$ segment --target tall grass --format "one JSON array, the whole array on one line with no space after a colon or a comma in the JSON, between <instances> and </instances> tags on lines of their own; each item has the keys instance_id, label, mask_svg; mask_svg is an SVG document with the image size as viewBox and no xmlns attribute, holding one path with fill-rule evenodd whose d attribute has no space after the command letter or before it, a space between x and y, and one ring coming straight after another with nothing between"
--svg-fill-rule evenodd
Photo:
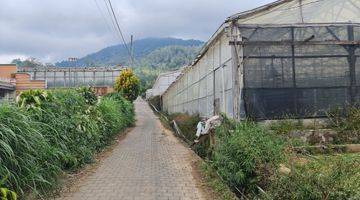
<instances>
[{"instance_id":1,"label":"tall grass","mask_svg":"<svg viewBox=\"0 0 360 200\"><path fill-rule=\"evenodd\" d=\"M359 154L324 156L312 156L303 158L295 155L291 148L294 144L294 141L285 139L283 136L291 125L287 122L270 130L252 122L243 122L232 124L225 123L217 129L217 145L214 151L214 155L211 161L212 165L223 179L231 186L240 189L248 197L252 199L359 199L360 195L360 158ZM279 169L287 166L289 172L284 172Z\"/></svg>"},{"instance_id":2,"label":"tall grass","mask_svg":"<svg viewBox=\"0 0 360 200\"><path fill-rule=\"evenodd\" d=\"M213 166L230 186L243 189L245 193L255 195L259 193L258 186L262 187L266 187L270 182L269 178L276 172L280 163L286 159L283 153L286 148L285 142L281 138L274 134L269 133L262 127L252 122L245 122L236 124L236 127L231 134L228 129L218 128L217 133L219 140L214 152L214 156L212 160Z\"/></svg>"},{"instance_id":3,"label":"tall grass","mask_svg":"<svg viewBox=\"0 0 360 200\"><path fill-rule=\"evenodd\" d=\"M58 176L65 171L73 170L77 169L85 164L93 161L94 154L106 146L116 134L132 124L134 120L133 105L118 95L113 95L113 97L106 97L96 103L89 91L79 90L61 90L50 92L53 98L43 99L35 104L30 100L31 106L26 106L26 101L22 101L21 107L14 104L8 104L0 105L0 179L7 177L3 184L7 188L11 189L22 195L28 192L43 194L50 189L57 185ZM39 92L32 92L32 94L42 95ZM26 99L39 99L35 97ZM89 95L91 99L89 102Z\"/></svg>"},{"instance_id":4,"label":"tall grass","mask_svg":"<svg viewBox=\"0 0 360 200\"><path fill-rule=\"evenodd\" d=\"M274 177L272 182L267 189L268 193L270 199L292 199L296 200L309 199L327 199L331 200L344 199L360 199L360 156L356 154L350 154L346 155L320 156L315 159L311 159L305 164L299 163L293 167L293 172L288 175L278 174Z\"/></svg>"}]
</instances>

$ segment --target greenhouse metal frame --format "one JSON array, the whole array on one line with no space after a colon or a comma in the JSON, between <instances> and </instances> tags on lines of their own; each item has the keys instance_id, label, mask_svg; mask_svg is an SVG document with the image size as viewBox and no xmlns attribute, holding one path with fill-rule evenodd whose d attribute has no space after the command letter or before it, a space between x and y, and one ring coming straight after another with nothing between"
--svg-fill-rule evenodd
<instances>
[{"instance_id":1,"label":"greenhouse metal frame","mask_svg":"<svg viewBox=\"0 0 360 200\"><path fill-rule=\"evenodd\" d=\"M258 8L230 16L206 44L197 58L168 89L163 96L163 109L169 113L184 112L208 117L220 113L224 113L236 119L242 119L250 117L258 120L292 118L312 118L325 117L330 110L338 107L343 108L360 102L360 36L360 1L352 0L281 0Z\"/></svg>"},{"instance_id":2,"label":"greenhouse metal frame","mask_svg":"<svg viewBox=\"0 0 360 200\"><path fill-rule=\"evenodd\" d=\"M113 86L115 81L116 77L119 76L123 68L102 67L92 68L64 68L54 67L52 68L44 68L26 69L19 71L29 73L34 80L47 80L47 88L68 88L84 86L93 86L100 87Z\"/></svg>"},{"instance_id":3,"label":"greenhouse metal frame","mask_svg":"<svg viewBox=\"0 0 360 200\"><path fill-rule=\"evenodd\" d=\"M298 117L302 118L321 117L325 116L330 109L338 107L344 107L359 101L360 93L360 66L356 59L360 56L359 46L360 42L360 26L355 24L309 24L305 25L275 27L267 26L258 27L244 26L239 26L242 37L242 41L235 43L242 46L244 54L243 64L244 76L244 87L243 97L247 116L259 119L269 119L289 117Z\"/></svg>"}]
</instances>

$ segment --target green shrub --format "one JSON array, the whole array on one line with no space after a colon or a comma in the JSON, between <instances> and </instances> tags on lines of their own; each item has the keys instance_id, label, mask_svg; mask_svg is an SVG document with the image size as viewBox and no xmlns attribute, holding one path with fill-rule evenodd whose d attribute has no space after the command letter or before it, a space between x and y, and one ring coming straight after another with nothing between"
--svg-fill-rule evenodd
<instances>
[{"instance_id":1,"label":"green shrub","mask_svg":"<svg viewBox=\"0 0 360 200\"><path fill-rule=\"evenodd\" d=\"M339 132L337 135L334 139L334 143L338 144L349 143L360 143L360 111L359 107L354 106L350 106L345 110L339 108L335 108L331 110L328 114L328 117L330 122L330 126Z\"/></svg>"},{"instance_id":2,"label":"green shrub","mask_svg":"<svg viewBox=\"0 0 360 200\"><path fill-rule=\"evenodd\" d=\"M271 199L292 199L296 200L309 199L327 199L331 200L344 199L360 199L360 157L357 153L353 155L342 155L326 157L322 157L305 164L299 164L295 166L293 172L289 175L277 175L268 189L268 195L270 195Z\"/></svg>"},{"instance_id":3,"label":"green shrub","mask_svg":"<svg viewBox=\"0 0 360 200\"><path fill-rule=\"evenodd\" d=\"M140 93L140 80L134 73L132 69L124 69L118 77L116 78L114 86L115 91L120 92L127 100L132 101L136 100L136 99Z\"/></svg>"},{"instance_id":4,"label":"green shrub","mask_svg":"<svg viewBox=\"0 0 360 200\"><path fill-rule=\"evenodd\" d=\"M238 124L234 131L231 133L227 133L220 127L216 133L220 138L214 152L213 161L213 166L230 186L244 189L247 194L255 195L259 192L257 186L265 187L269 184L269 179L276 171L281 163L284 159L284 154L285 144L283 140L277 136L268 132L263 128L252 122L244 122Z\"/></svg>"},{"instance_id":5,"label":"green shrub","mask_svg":"<svg viewBox=\"0 0 360 200\"><path fill-rule=\"evenodd\" d=\"M78 89L77 88L77 92L81 94L84 97L87 104L94 105L97 103L97 97L94 91L91 87L82 87Z\"/></svg>"},{"instance_id":6,"label":"green shrub","mask_svg":"<svg viewBox=\"0 0 360 200\"><path fill-rule=\"evenodd\" d=\"M100 114L100 119L102 119L99 124L100 127L103 133L107 133L109 135L102 135L103 146L109 142L108 139L112 138L116 134L123 130L127 127L133 125L134 120L134 116L133 105L124 99L117 100L113 98L105 98L98 104L98 110Z\"/></svg>"},{"instance_id":7,"label":"green shrub","mask_svg":"<svg viewBox=\"0 0 360 200\"><path fill-rule=\"evenodd\" d=\"M134 105L129 101L124 98L121 93L110 93L104 98L108 98L118 102L120 106L121 112L125 116L124 122L129 125L133 125L133 124L135 121L135 117L134 113L135 113L134 109Z\"/></svg>"},{"instance_id":8,"label":"green shrub","mask_svg":"<svg viewBox=\"0 0 360 200\"><path fill-rule=\"evenodd\" d=\"M93 155L107 145L113 137L126 127L132 124L134 120L134 110L132 104L119 95L115 94L111 97L105 97L97 105L88 90L85 93L74 90L57 90L50 92L46 91L51 98L28 98L24 96L20 98L27 99L18 106L6 104L0 106L0 178L9 177L4 183L5 187L13 189L21 195L25 192L43 193L57 185L58 176L64 171L77 169L85 164L93 161Z\"/></svg>"}]
</instances>

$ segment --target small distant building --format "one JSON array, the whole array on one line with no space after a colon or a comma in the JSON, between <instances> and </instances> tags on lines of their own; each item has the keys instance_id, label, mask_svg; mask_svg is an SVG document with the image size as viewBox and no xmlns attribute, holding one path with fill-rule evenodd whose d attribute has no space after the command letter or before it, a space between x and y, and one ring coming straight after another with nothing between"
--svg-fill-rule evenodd
<instances>
[{"instance_id":1,"label":"small distant building","mask_svg":"<svg viewBox=\"0 0 360 200\"><path fill-rule=\"evenodd\" d=\"M22 91L29 90L34 89L32 90L39 89L46 89L47 87L46 81L44 80L33 80L31 79L31 75L28 73L14 73L16 74L12 74L12 78L15 79L15 83L16 93L20 93Z\"/></svg>"},{"instance_id":2,"label":"small distant building","mask_svg":"<svg viewBox=\"0 0 360 200\"><path fill-rule=\"evenodd\" d=\"M31 74L27 73L19 73L16 64L0 64L0 100L10 100L14 99L16 94L20 93L22 91L33 89L45 89L47 88L47 84L45 80L32 80Z\"/></svg>"},{"instance_id":3,"label":"small distant building","mask_svg":"<svg viewBox=\"0 0 360 200\"><path fill-rule=\"evenodd\" d=\"M17 68L16 64L0 64L0 78L5 79L10 79L12 78L12 74L13 74L17 73Z\"/></svg>"},{"instance_id":4,"label":"small distant building","mask_svg":"<svg viewBox=\"0 0 360 200\"><path fill-rule=\"evenodd\" d=\"M0 65L0 101L7 100L11 100L15 98L15 86L14 81L11 76L11 74L18 72L17 71L16 65L10 64L5 64L7 65L1 64Z\"/></svg>"},{"instance_id":5,"label":"small distant building","mask_svg":"<svg viewBox=\"0 0 360 200\"><path fill-rule=\"evenodd\" d=\"M7 100L7 101L12 100L14 99L15 95L15 86L13 84L12 85L8 79L6 79L0 78L0 101Z\"/></svg>"},{"instance_id":6,"label":"small distant building","mask_svg":"<svg viewBox=\"0 0 360 200\"><path fill-rule=\"evenodd\" d=\"M168 72L160 74L155 82L151 91L151 95L154 96L161 96L168 88L177 78L181 73L181 70L176 71Z\"/></svg>"},{"instance_id":7,"label":"small distant building","mask_svg":"<svg viewBox=\"0 0 360 200\"><path fill-rule=\"evenodd\" d=\"M96 95L99 96L104 96L111 93L115 92L114 88L112 87L102 86L104 87L98 86L93 86L95 87L91 87L93 88Z\"/></svg>"}]
</instances>

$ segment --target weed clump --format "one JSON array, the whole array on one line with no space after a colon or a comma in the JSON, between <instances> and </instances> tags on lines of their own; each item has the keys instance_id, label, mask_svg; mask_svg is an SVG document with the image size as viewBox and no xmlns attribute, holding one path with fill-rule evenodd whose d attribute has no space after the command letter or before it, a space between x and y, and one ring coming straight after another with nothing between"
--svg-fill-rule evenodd
<instances>
[{"instance_id":1,"label":"weed clump","mask_svg":"<svg viewBox=\"0 0 360 200\"><path fill-rule=\"evenodd\" d=\"M259 191L259 187L263 188L267 186L269 182L269 177L275 174L281 162L285 161L284 152L287 146L281 138L274 134L269 133L263 128L253 122L244 122L236 125L236 127L232 133L217 132L221 137L215 149L213 160L213 166L230 186L243 189L246 193L256 195ZM221 127L218 131L222 131Z\"/></svg>"},{"instance_id":2,"label":"weed clump","mask_svg":"<svg viewBox=\"0 0 360 200\"><path fill-rule=\"evenodd\" d=\"M338 108L333 109L328 113L328 117L330 121L330 126L333 128L337 131L338 131L337 137L334 138L336 144L349 143L360 143L360 110L358 106L350 106L345 110Z\"/></svg>"},{"instance_id":3,"label":"weed clump","mask_svg":"<svg viewBox=\"0 0 360 200\"><path fill-rule=\"evenodd\" d=\"M281 174L277 174L274 178L268 189L268 195L273 199L292 199L296 200L307 199L334 199L332 200L341 199L360 199L360 156L356 155L342 155L326 157L325 155L311 160L305 164L296 164L293 169L292 173L287 175Z\"/></svg>"}]
</instances>

